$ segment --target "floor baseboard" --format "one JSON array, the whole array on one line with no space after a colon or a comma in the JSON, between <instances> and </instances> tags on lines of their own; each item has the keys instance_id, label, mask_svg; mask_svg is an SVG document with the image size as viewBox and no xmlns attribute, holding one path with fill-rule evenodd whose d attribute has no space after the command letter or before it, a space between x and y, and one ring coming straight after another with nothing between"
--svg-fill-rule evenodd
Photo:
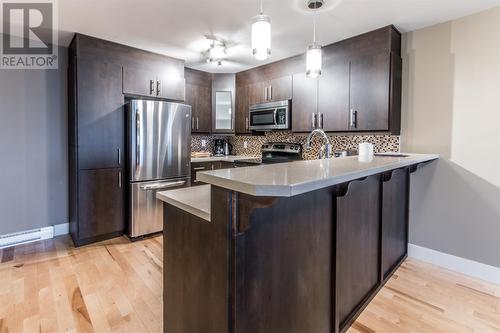
<instances>
[{"instance_id":1,"label":"floor baseboard","mask_svg":"<svg viewBox=\"0 0 500 333\"><path fill-rule=\"evenodd\" d=\"M412 244L408 244L408 256L416 259L434 264L466 275L484 280L496 284L500 285L500 268L471 260L459 257L427 248Z\"/></svg>"}]
</instances>

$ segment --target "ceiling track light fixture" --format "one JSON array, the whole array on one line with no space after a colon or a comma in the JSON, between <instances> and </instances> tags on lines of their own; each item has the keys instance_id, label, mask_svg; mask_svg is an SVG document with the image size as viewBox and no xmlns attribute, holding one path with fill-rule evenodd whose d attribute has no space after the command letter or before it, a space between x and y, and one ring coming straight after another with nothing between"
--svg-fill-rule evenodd
<instances>
[{"instance_id":1,"label":"ceiling track light fixture","mask_svg":"<svg viewBox=\"0 0 500 333\"><path fill-rule=\"evenodd\" d=\"M263 14L263 5L262 0L260 2L260 14L253 17L252 22L252 53L254 57L258 60L265 60L271 56L271 20L269 16Z\"/></svg>"},{"instance_id":2,"label":"ceiling track light fixture","mask_svg":"<svg viewBox=\"0 0 500 333\"><path fill-rule=\"evenodd\" d=\"M322 69L322 47L316 40L316 16L313 19L313 43L307 47L306 72L306 76L309 78L316 78L321 75ZM323 6L324 2L323 0L308 0L307 4L310 9L316 10L322 6Z\"/></svg>"},{"instance_id":3,"label":"ceiling track light fixture","mask_svg":"<svg viewBox=\"0 0 500 333\"><path fill-rule=\"evenodd\" d=\"M227 47L225 43L223 41L215 39L210 38L206 37L211 41L211 45L209 49L204 52L207 58L207 63L211 63L213 62L217 64L217 66L222 66L222 61L226 59L227 59Z\"/></svg>"}]
</instances>

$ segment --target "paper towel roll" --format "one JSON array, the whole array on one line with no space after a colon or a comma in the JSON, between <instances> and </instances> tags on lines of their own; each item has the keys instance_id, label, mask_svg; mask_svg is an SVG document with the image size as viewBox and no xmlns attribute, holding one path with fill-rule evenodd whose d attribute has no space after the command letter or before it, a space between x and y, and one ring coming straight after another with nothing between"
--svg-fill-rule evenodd
<instances>
[{"instance_id":1,"label":"paper towel roll","mask_svg":"<svg viewBox=\"0 0 500 333\"><path fill-rule=\"evenodd\" d=\"M358 153L360 156L373 156L374 154L374 147L372 143L364 142L359 144L359 148Z\"/></svg>"}]
</instances>

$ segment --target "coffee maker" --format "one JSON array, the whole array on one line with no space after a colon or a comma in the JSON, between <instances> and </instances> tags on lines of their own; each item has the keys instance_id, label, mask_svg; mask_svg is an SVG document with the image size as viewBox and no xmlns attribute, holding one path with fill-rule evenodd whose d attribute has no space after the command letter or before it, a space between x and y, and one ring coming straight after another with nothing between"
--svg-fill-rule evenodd
<instances>
[{"instance_id":1,"label":"coffee maker","mask_svg":"<svg viewBox=\"0 0 500 333\"><path fill-rule=\"evenodd\" d=\"M214 152L213 150L214 156L223 156L224 154L224 146L225 140L221 139L215 139L214 144Z\"/></svg>"}]
</instances>

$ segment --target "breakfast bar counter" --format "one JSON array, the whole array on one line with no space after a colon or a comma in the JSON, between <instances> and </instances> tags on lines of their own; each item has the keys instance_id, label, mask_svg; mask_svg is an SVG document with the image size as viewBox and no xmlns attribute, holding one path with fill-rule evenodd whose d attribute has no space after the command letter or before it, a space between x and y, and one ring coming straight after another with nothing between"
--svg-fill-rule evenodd
<instances>
[{"instance_id":1,"label":"breakfast bar counter","mask_svg":"<svg viewBox=\"0 0 500 333\"><path fill-rule=\"evenodd\" d=\"M164 331L180 333L200 332L215 333L284 332L292 333L315 332L345 332L407 256L410 175L422 165L437 159L437 155L408 154L407 156L375 156L369 159L354 157L325 160L305 161L202 172L198 174L202 181L210 184L203 187L181 189L158 194L158 199L164 200L164 253L165 263L164 286Z\"/></svg>"}]
</instances>

